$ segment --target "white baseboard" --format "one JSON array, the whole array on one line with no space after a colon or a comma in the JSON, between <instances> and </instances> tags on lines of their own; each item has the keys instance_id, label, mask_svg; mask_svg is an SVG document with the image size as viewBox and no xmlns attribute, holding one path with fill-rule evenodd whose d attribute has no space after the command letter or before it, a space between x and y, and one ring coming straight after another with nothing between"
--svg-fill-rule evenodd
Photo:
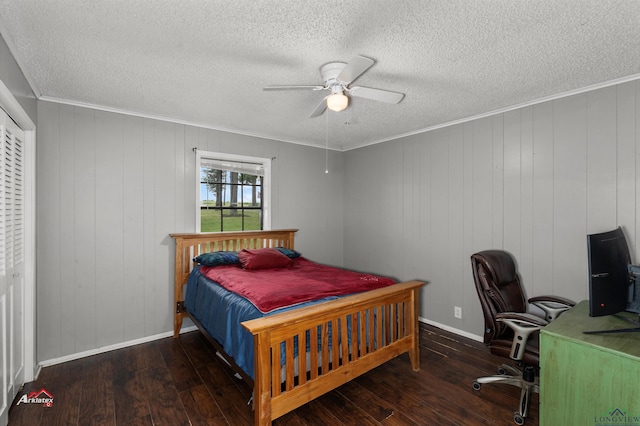
<instances>
[{"instance_id":1,"label":"white baseboard","mask_svg":"<svg viewBox=\"0 0 640 426\"><path fill-rule=\"evenodd\" d=\"M77 353L72 354L57 358L42 361L38 363L36 377L37 378L42 368L66 362L75 360L94 355L149 342L173 336L173 332L167 332L129 341ZM422 317L418 317L419 321L442 329L449 332L477 341L482 342L483 338L474 334L432 321ZM182 327L181 334L197 330L196 325Z\"/></svg>"},{"instance_id":2,"label":"white baseboard","mask_svg":"<svg viewBox=\"0 0 640 426\"><path fill-rule=\"evenodd\" d=\"M173 331L162 333L116 344L94 349L87 351L72 354L57 358L42 361L38 363L36 379L42 368L66 362L75 360L94 355L145 343L173 336ZM197 330L197 326L193 325L182 328L180 334L186 333L192 331Z\"/></svg>"},{"instance_id":3,"label":"white baseboard","mask_svg":"<svg viewBox=\"0 0 640 426\"><path fill-rule=\"evenodd\" d=\"M435 322L422 317L418 317L419 321L439 328L444 330L479 342L483 342L483 337L461 330L457 329L453 327Z\"/></svg>"}]
</instances>

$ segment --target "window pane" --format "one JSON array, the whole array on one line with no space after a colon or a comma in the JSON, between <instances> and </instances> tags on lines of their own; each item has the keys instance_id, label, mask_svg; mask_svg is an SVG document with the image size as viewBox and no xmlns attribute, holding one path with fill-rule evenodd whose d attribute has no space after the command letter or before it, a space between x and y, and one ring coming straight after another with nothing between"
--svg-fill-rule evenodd
<instances>
[{"instance_id":1,"label":"window pane","mask_svg":"<svg viewBox=\"0 0 640 426\"><path fill-rule=\"evenodd\" d=\"M221 223L221 213L223 211L219 209L207 208L202 207L201 210L201 232L218 232L222 230Z\"/></svg>"},{"instance_id":2,"label":"window pane","mask_svg":"<svg viewBox=\"0 0 640 426\"><path fill-rule=\"evenodd\" d=\"M211 189L209 188L207 184L201 184L201 188L200 192L201 196L201 202L203 207L212 207L216 205L216 197L215 192Z\"/></svg>"},{"instance_id":3,"label":"window pane","mask_svg":"<svg viewBox=\"0 0 640 426\"><path fill-rule=\"evenodd\" d=\"M201 206L201 232L210 232L244 230L263 230L262 177L244 172L217 169L210 167L201 167L200 172L201 182L200 186Z\"/></svg>"}]
</instances>

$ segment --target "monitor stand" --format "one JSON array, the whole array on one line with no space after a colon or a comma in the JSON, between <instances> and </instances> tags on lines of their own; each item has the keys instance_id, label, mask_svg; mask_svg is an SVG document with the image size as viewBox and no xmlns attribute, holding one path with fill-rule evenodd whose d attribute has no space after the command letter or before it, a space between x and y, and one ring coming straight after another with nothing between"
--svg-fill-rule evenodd
<instances>
[{"instance_id":1,"label":"monitor stand","mask_svg":"<svg viewBox=\"0 0 640 426\"><path fill-rule=\"evenodd\" d=\"M636 332L640 332L640 321L634 320L617 314L613 314L614 317L621 319L636 325L637 327L626 328L620 329L594 330L596 331L584 331L583 334L606 334L623 333ZM639 317L640 320L640 314Z\"/></svg>"}]
</instances>

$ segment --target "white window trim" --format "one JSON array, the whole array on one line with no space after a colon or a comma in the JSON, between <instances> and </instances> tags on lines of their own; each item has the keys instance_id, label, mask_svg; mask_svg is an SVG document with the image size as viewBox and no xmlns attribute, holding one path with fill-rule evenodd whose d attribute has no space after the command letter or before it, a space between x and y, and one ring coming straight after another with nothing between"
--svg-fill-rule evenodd
<instances>
[{"instance_id":1,"label":"white window trim","mask_svg":"<svg viewBox=\"0 0 640 426\"><path fill-rule=\"evenodd\" d=\"M264 170L262 194L263 212L263 230L271 230L271 168L272 158L266 158L206 151L195 149L196 155L196 169L195 178L196 182L195 186L196 190L196 209L195 213L196 219L196 232L201 232L200 211L202 205L200 194L200 168L202 159L216 159L220 160L261 164Z\"/></svg>"}]
</instances>

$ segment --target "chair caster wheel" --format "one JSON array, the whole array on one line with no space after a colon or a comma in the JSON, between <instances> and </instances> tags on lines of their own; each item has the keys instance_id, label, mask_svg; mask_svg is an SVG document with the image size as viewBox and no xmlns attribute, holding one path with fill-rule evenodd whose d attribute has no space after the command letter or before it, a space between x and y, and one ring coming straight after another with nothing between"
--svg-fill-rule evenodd
<instances>
[{"instance_id":1,"label":"chair caster wheel","mask_svg":"<svg viewBox=\"0 0 640 426\"><path fill-rule=\"evenodd\" d=\"M520 414L516 413L514 415L514 422L518 425L524 425L525 421L525 417L524 419Z\"/></svg>"},{"instance_id":2,"label":"chair caster wheel","mask_svg":"<svg viewBox=\"0 0 640 426\"><path fill-rule=\"evenodd\" d=\"M481 386L480 382L474 381L472 385L472 388L477 391L480 390Z\"/></svg>"}]
</instances>

